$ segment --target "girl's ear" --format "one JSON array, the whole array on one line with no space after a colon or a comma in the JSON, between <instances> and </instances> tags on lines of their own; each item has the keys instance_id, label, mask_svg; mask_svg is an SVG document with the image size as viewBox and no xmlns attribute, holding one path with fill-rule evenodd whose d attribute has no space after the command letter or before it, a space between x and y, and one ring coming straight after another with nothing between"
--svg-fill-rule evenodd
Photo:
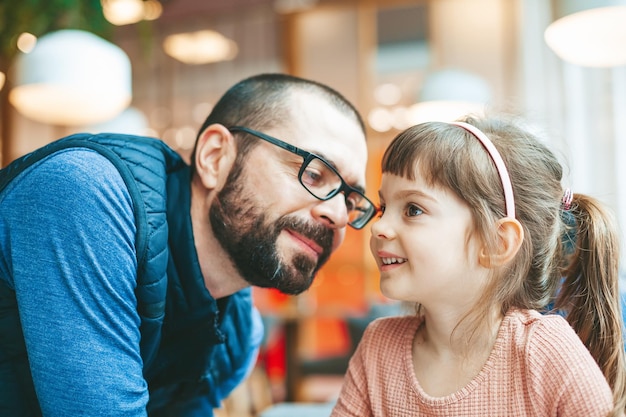
<instances>
[{"instance_id":1,"label":"girl's ear","mask_svg":"<svg viewBox=\"0 0 626 417\"><path fill-rule=\"evenodd\" d=\"M222 188L235 160L236 154L236 145L233 136L227 128L219 124L211 124L203 131L198 139L195 156L195 170L203 185L209 190L220 189Z\"/></svg>"},{"instance_id":2,"label":"girl's ear","mask_svg":"<svg viewBox=\"0 0 626 417\"><path fill-rule=\"evenodd\" d=\"M524 239L524 231L519 221L513 218L506 217L499 220L497 223L498 244L495 253L488 254L485 249L481 250L479 261L482 266L491 268L501 266L506 264L512 260L518 252Z\"/></svg>"}]
</instances>

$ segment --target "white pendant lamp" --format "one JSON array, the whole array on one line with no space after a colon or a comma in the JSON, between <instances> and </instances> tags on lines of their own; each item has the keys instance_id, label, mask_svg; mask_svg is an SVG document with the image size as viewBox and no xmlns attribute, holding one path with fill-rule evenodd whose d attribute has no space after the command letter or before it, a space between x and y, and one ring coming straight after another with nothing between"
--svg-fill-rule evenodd
<instances>
[{"instance_id":1,"label":"white pendant lamp","mask_svg":"<svg viewBox=\"0 0 626 417\"><path fill-rule=\"evenodd\" d=\"M576 65L588 67L612 67L626 65L626 0L556 0L557 20L548 26L544 34L544 38L548 46L563 60Z\"/></svg>"},{"instance_id":2,"label":"white pendant lamp","mask_svg":"<svg viewBox=\"0 0 626 417\"><path fill-rule=\"evenodd\" d=\"M12 73L14 87L9 94L10 103L24 116L39 122L57 125L72 126L88 125L110 120L127 108L131 101L132 93L132 76L130 60L123 50L115 45L91 33L79 30L62 30L43 35L30 53L18 55Z\"/></svg>"},{"instance_id":3,"label":"white pendant lamp","mask_svg":"<svg viewBox=\"0 0 626 417\"><path fill-rule=\"evenodd\" d=\"M467 114L479 115L484 112L484 108L491 99L491 88L483 78L463 70L453 69L443 69L432 73L426 77L419 95L419 101L409 108L407 116L411 124L415 124L428 121L453 121Z\"/></svg>"}]
</instances>

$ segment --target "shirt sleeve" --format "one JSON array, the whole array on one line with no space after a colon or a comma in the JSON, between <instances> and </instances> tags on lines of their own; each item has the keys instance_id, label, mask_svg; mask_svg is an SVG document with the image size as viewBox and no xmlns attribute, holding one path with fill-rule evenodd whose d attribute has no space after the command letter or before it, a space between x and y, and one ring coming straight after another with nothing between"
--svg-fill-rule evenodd
<instances>
[{"instance_id":1,"label":"shirt sleeve","mask_svg":"<svg viewBox=\"0 0 626 417\"><path fill-rule=\"evenodd\" d=\"M7 267L8 285L15 290L26 347L35 389L43 414L47 416L111 415L144 416L148 397L147 386L142 374L142 361L139 349L140 334L135 292L137 263L134 244L136 230L131 198L120 175L107 159L94 151L83 149L68 149L46 158L19 175L7 188L0 204L0 215L4 262Z\"/></svg>"}]
</instances>

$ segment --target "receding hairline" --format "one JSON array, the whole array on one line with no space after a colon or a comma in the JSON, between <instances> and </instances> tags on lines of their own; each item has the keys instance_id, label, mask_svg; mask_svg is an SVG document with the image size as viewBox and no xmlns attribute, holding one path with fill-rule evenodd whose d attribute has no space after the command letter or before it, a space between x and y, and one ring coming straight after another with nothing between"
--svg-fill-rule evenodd
<instances>
[{"instance_id":1,"label":"receding hairline","mask_svg":"<svg viewBox=\"0 0 626 417\"><path fill-rule=\"evenodd\" d=\"M361 132L366 133L366 127L358 112L349 102L326 91L310 85L298 85L298 86L284 90L281 95L283 100L276 107L289 116L296 116L300 110L298 103L302 99L306 100L308 97L319 99L325 106L329 106L335 111L358 125ZM289 124L289 120L277 118L266 117L267 124L266 127L274 127Z\"/></svg>"},{"instance_id":2,"label":"receding hairline","mask_svg":"<svg viewBox=\"0 0 626 417\"><path fill-rule=\"evenodd\" d=\"M198 140L207 127L213 124L220 124L228 128L234 126L243 126L262 131L287 125L297 108L295 108L293 97L300 92L318 97L357 124L365 135L366 128L361 115L354 105L344 96L332 87L316 81L281 73L267 73L257 75L241 80L226 91L218 101L198 131L191 159L194 160ZM247 144L241 148L246 154Z\"/></svg>"},{"instance_id":3,"label":"receding hairline","mask_svg":"<svg viewBox=\"0 0 626 417\"><path fill-rule=\"evenodd\" d=\"M351 120L356 121L362 131L366 133L366 128L363 120L359 112L350 101L337 91L328 86L312 81L305 82L292 84L292 88L285 88L284 92L285 96L290 96L290 100L294 100L297 94L310 94L320 98L330 104L342 114L346 116Z\"/></svg>"}]
</instances>

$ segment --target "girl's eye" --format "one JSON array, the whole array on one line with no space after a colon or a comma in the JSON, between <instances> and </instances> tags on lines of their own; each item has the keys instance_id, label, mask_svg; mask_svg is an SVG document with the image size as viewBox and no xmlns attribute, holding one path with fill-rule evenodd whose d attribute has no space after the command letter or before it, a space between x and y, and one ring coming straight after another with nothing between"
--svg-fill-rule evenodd
<instances>
[{"instance_id":1,"label":"girl's eye","mask_svg":"<svg viewBox=\"0 0 626 417\"><path fill-rule=\"evenodd\" d=\"M412 204L407 207L406 215L410 217L417 216L423 213L423 210L417 206Z\"/></svg>"},{"instance_id":2,"label":"girl's eye","mask_svg":"<svg viewBox=\"0 0 626 417\"><path fill-rule=\"evenodd\" d=\"M377 208L376 214L377 212L377 217L381 218L385 210L385 206L381 204Z\"/></svg>"}]
</instances>

